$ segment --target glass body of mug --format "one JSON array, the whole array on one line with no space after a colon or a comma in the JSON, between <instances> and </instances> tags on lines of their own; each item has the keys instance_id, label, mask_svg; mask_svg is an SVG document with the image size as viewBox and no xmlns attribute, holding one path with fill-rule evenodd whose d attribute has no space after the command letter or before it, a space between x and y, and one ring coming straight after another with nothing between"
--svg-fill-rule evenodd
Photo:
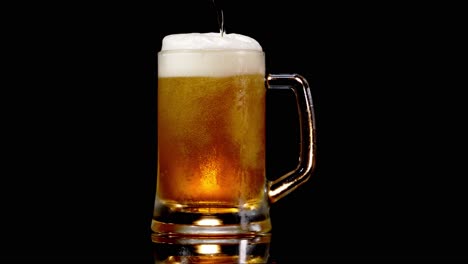
<instances>
[{"instance_id":1,"label":"glass body of mug","mask_svg":"<svg viewBox=\"0 0 468 264\"><path fill-rule=\"evenodd\" d=\"M267 183L265 175L265 101L266 95L264 53L260 51L238 50L225 50L221 51L166 51L158 53L158 161L156 199L154 218L158 223L163 222L178 225L196 226L209 218L213 224L224 225L247 223L253 221L263 221L264 229L270 229L268 213ZM159 225L155 225L157 229L164 229Z\"/></svg>"}]
</instances>

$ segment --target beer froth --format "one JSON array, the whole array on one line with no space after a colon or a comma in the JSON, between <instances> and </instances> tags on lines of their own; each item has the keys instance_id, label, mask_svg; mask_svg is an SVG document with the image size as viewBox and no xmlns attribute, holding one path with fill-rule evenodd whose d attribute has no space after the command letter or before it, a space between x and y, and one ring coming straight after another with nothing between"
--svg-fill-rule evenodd
<instances>
[{"instance_id":1,"label":"beer froth","mask_svg":"<svg viewBox=\"0 0 468 264\"><path fill-rule=\"evenodd\" d=\"M244 35L233 33L221 35L218 33L209 32L211 33L189 33L168 35L163 39L161 51L158 55L158 75L161 77L191 77L198 76L221 77L249 74L265 74L265 66L263 50L259 43L254 39Z\"/></svg>"}]
</instances>

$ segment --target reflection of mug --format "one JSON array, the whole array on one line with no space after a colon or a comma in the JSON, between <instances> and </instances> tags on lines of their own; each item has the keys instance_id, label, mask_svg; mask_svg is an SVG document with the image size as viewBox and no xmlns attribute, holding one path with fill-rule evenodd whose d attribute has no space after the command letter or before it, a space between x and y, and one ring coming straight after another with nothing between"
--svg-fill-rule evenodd
<instances>
[{"instance_id":1,"label":"reflection of mug","mask_svg":"<svg viewBox=\"0 0 468 264\"><path fill-rule=\"evenodd\" d=\"M152 230L156 234L223 235L242 235L268 232L271 228L269 213L269 206L307 180L313 168L315 155L314 121L312 100L308 85L304 78L298 75L268 75L265 81L265 60L263 51L259 50L231 49L227 50L184 50L164 50L158 53L158 165L157 186ZM298 167L293 171L273 181L267 180L265 173L265 86L269 89L290 87L296 95L301 127L301 148Z\"/></svg>"},{"instance_id":2,"label":"reflection of mug","mask_svg":"<svg viewBox=\"0 0 468 264\"><path fill-rule=\"evenodd\" d=\"M261 234L263 235L244 237L222 237L176 236L155 236L153 240L153 255L155 264L172 263L270 263L270 250L271 234Z\"/></svg>"}]
</instances>

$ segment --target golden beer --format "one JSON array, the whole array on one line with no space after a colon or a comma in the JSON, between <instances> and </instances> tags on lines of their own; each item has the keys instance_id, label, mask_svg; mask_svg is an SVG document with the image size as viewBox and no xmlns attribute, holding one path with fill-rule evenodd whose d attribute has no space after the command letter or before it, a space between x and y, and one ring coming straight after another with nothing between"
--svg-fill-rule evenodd
<instances>
[{"instance_id":1,"label":"golden beer","mask_svg":"<svg viewBox=\"0 0 468 264\"><path fill-rule=\"evenodd\" d=\"M157 190L158 198L167 203L204 204L236 207L240 204L252 204L261 203L264 198L266 180L265 175L265 93L264 74L245 74L243 75L212 77L158 77L158 173Z\"/></svg>"}]
</instances>

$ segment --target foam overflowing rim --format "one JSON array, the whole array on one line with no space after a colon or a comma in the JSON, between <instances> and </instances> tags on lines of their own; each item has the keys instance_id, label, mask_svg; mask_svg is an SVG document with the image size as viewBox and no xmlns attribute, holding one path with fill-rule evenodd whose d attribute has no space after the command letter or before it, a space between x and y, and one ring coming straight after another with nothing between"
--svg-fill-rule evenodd
<instances>
[{"instance_id":1,"label":"foam overflowing rim","mask_svg":"<svg viewBox=\"0 0 468 264\"><path fill-rule=\"evenodd\" d=\"M158 62L158 76L163 77L188 76L201 76L220 77L247 74L265 73L265 53L263 50L241 49L177 49L175 50L165 50L159 51L157 56Z\"/></svg>"}]
</instances>

